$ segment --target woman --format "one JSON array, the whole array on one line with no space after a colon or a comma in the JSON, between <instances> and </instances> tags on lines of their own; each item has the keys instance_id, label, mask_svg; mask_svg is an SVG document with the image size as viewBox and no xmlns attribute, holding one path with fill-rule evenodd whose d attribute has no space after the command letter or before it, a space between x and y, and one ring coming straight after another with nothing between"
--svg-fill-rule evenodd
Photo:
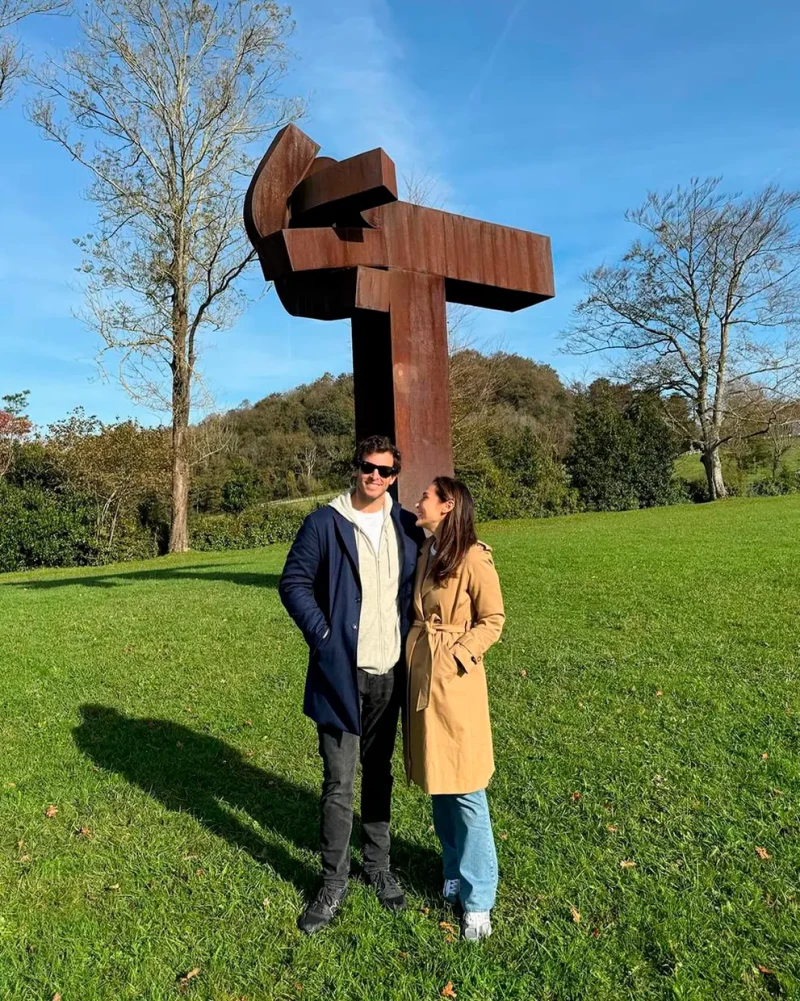
<instances>
[{"instance_id":1,"label":"woman","mask_svg":"<svg viewBox=\"0 0 800 1001\"><path fill-rule=\"evenodd\" d=\"M465 484L447 477L436 477L416 505L418 524L432 534L422 548L417 568L414 593L415 621L408 638L406 650L409 673L409 700L405 731L406 772L409 778L432 796L434 825L442 846L445 879L443 893L446 901L463 907L462 935L471 941L491 935L490 913L497 890L497 861L485 790L494 769L491 730L483 655L500 636L505 618L501 590L489 547L476 539L473 500Z\"/></svg>"}]
</instances>

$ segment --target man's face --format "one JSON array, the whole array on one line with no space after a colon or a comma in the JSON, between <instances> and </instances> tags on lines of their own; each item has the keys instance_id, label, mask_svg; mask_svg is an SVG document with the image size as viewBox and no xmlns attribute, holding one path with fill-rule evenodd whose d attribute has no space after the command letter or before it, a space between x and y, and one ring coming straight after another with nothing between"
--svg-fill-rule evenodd
<instances>
[{"instance_id":1,"label":"man's face","mask_svg":"<svg viewBox=\"0 0 800 1001\"><path fill-rule=\"evenodd\" d=\"M394 468L394 457L392 452L378 452L369 454L363 458L360 465L356 470L356 489L363 502L371 503L383 497L388 489L393 485L397 478L396 474L382 475Z\"/></svg>"}]
</instances>

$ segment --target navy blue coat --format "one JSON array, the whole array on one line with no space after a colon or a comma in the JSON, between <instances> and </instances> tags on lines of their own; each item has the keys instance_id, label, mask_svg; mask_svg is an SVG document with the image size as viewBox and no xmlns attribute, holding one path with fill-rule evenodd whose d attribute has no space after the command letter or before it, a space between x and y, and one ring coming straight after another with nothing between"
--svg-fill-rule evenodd
<instances>
[{"instance_id":1,"label":"navy blue coat","mask_svg":"<svg viewBox=\"0 0 800 1001\"><path fill-rule=\"evenodd\" d=\"M327 506L310 514L304 521L289 552L279 585L280 599L308 643L310 656L304 698L304 713L317 723L359 735L361 728L356 660L361 597L361 586L354 526L331 507ZM401 634L404 642L411 623L414 576L417 558L425 534L415 524L415 516L394 502L391 512L402 551L400 592Z\"/></svg>"}]
</instances>

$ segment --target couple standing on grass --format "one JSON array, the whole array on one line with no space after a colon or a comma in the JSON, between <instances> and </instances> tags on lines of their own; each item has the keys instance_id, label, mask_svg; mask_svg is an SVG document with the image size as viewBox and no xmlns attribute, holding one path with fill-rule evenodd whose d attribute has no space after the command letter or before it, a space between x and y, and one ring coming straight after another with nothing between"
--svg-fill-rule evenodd
<instances>
[{"instance_id":1,"label":"couple standing on grass","mask_svg":"<svg viewBox=\"0 0 800 1001\"><path fill-rule=\"evenodd\" d=\"M436 477L416 504L416 518L387 494L400 472L401 454L387 437L373 436L358 444L354 461L355 487L306 518L288 555L279 588L282 602L305 637L310 653L303 711L317 724L323 771L320 838L324 883L297 923L309 935L325 927L334 917L346 893L349 876L354 784L357 762L362 766L361 820L364 876L386 908L398 912L406 907L405 895L390 867L390 820L393 754L399 714L403 708L406 776L432 796L434 827L442 845L445 901L462 907L462 936L470 941L487 937L498 882L497 861L485 790L494 768L483 654L499 637L505 620L501 590L489 547L476 540L473 499L465 485L447 477Z\"/></svg>"}]
</instances>

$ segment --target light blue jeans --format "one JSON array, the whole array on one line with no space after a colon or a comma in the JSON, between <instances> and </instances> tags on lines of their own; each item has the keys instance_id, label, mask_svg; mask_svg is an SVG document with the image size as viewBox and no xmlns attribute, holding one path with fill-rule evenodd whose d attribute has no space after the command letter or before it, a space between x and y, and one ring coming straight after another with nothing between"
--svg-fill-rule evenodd
<instances>
[{"instance_id":1,"label":"light blue jeans","mask_svg":"<svg viewBox=\"0 0 800 1001\"><path fill-rule=\"evenodd\" d=\"M462 795L432 795L434 827L442 846L444 879L461 879L460 901L464 911L488 911L494 906L498 881L497 857L485 789Z\"/></svg>"}]
</instances>

